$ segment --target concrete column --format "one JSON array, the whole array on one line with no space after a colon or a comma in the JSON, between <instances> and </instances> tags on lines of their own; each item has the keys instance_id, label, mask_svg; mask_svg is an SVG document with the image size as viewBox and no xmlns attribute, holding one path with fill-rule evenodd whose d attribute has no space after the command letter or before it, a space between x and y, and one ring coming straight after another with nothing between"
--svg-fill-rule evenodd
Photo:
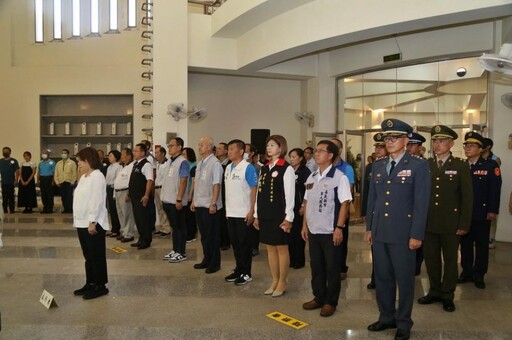
<instances>
[{"instance_id":1,"label":"concrete column","mask_svg":"<svg viewBox=\"0 0 512 340\"><path fill-rule=\"evenodd\" d=\"M153 68L154 75L153 80L153 136L154 144L167 145L166 134L173 131L187 143L187 136L188 118L182 119L176 122L167 112L167 106L172 103L184 103L187 108L188 88L188 9L186 0L159 1L155 0L153 11L153 46L153 57L154 61Z\"/></svg>"}]
</instances>

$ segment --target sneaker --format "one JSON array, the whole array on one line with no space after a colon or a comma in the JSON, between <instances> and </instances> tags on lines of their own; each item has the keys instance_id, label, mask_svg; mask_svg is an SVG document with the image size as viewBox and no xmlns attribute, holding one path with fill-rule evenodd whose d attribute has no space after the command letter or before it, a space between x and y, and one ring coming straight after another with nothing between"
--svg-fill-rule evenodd
<instances>
[{"instance_id":1,"label":"sneaker","mask_svg":"<svg viewBox=\"0 0 512 340\"><path fill-rule=\"evenodd\" d=\"M235 282L236 279L240 277L241 276L234 273L236 272L232 272L231 274L225 277L225 281L230 282Z\"/></svg>"},{"instance_id":2,"label":"sneaker","mask_svg":"<svg viewBox=\"0 0 512 340\"><path fill-rule=\"evenodd\" d=\"M186 243L191 243L196 241L196 238L192 238L192 239L186 241Z\"/></svg>"},{"instance_id":3,"label":"sneaker","mask_svg":"<svg viewBox=\"0 0 512 340\"><path fill-rule=\"evenodd\" d=\"M187 259L187 255L186 254L182 254L176 253L176 255L170 259L169 260L170 263L178 263L186 260Z\"/></svg>"},{"instance_id":4,"label":"sneaker","mask_svg":"<svg viewBox=\"0 0 512 340\"><path fill-rule=\"evenodd\" d=\"M491 238L489 240L489 249L495 249L496 245L495 244L495 239Z\"/></svg>"},{"instance_id":5,"label":"sneaker","mask_svg":"<svg viewBox=\"0 0 512 340\"><path fill-rule=\"evenodd\" d=\"M177 253L173 250L171 252L165 255L164 255L162 259L165 260L169 260L175 256L176 256Z\"/></svg>"},{"instance_id":6,"label":"sneaker","mask_svg":"<svg viewBox=\"0 0 512 340\"><path fill-rule=\"evenodd\" d=\"M246 274L241 274L234 282L234 284L239 286L244 285L252 281L252 277L251 276Z\"/></svg>"}]
</instances>

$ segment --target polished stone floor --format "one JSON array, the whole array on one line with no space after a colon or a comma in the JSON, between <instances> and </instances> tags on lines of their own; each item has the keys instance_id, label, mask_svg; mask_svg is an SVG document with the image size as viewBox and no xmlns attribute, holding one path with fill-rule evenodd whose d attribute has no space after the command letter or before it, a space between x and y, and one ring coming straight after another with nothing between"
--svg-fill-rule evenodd
<instances>
[{"instance_id":1,"label":"polished stone floor","mask_svg":"<svg viewBox=\"0 0 512 340\"><path fill-rule=\"evenodd\" d=\"M6 216L3 234L4 247L0 251L0 304L1 322L0 339L349 339L392 339L395 331L389 330L377 334L368 332L365 326L377 320L378 314L374 292L366 289L371 270L369 246L363 242L364 229L362 225L351 226L348 279L343 282L338 310L331 318L320 318L318 311L304 311L300 305L311 298L309 267L290 271L287 292L281 299L262 295L270 283L265 250L254 259L253 270L254 281L240 288L222 280L234 266L232 250L222 251L222 270L214 274L205 274L203 270L193 270L193 264L202 256L199 241L187 245L189 260L173 265L160 258L170 250L171 239L156 239L149 250L135 250L109 237L107 247L124 246L128 252L119 254L107 248L110 295L89 301L73 296L72 292L84 284L83 260L78 240L70 216L56 213L51 215L26 215L18 213ZM498 242L496 250L491 250L490 270L486 278L487 288L481 291L470 284L459 286L456 291L456 313L445 313L439 304L424 306L415 304L413 312L414 325L412 335L413 339L512 339L512 244ZM277 311L308 323L308 327L296 330L268 318L266 314ZM47 310L39 301L43 288L54 295L58 306ZM416 282L416 297L422 296L429 288L424 267Z\"/></svg>"}]
</instances>

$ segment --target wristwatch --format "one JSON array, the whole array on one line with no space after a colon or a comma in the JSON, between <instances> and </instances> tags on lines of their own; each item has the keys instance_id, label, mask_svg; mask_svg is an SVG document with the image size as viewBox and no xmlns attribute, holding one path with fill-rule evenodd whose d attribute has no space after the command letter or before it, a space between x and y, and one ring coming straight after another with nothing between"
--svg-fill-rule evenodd
<instances>
[{"instance_id":1,"label":"wristwatch","mask_svg":"<svg viewBox=\"0 0 512 340\"><path fill-rule=\"evenodd\" d=\"M346 226L344 225L337 225L336 228L341 229L342 229Z\"/></svg>"}]
</instances>

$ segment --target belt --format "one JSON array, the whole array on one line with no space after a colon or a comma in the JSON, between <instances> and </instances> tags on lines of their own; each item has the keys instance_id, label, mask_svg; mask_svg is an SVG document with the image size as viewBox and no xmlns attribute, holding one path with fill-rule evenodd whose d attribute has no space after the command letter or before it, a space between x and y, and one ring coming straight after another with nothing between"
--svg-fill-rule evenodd
<instances>
[{"instance_id":1,"label":"belt","mask_svg":"<svg viewBox=\"0 0 512 340\"><path fill-rule=\"evenodd\" d=\"M156 189L162 188L162 186L155 186L155 190Z\"/></svg>"},{"instance_id":2,"label":"belt","mask_svg":"<svg viewBox=\"0 0 512 340\"><path fill-rule=\"evenodd\" d=\"M114 188L115 192L119 192L128 190L130 188L125 188L123 189L115 189Z\"/></svg>"}]
</instances>

